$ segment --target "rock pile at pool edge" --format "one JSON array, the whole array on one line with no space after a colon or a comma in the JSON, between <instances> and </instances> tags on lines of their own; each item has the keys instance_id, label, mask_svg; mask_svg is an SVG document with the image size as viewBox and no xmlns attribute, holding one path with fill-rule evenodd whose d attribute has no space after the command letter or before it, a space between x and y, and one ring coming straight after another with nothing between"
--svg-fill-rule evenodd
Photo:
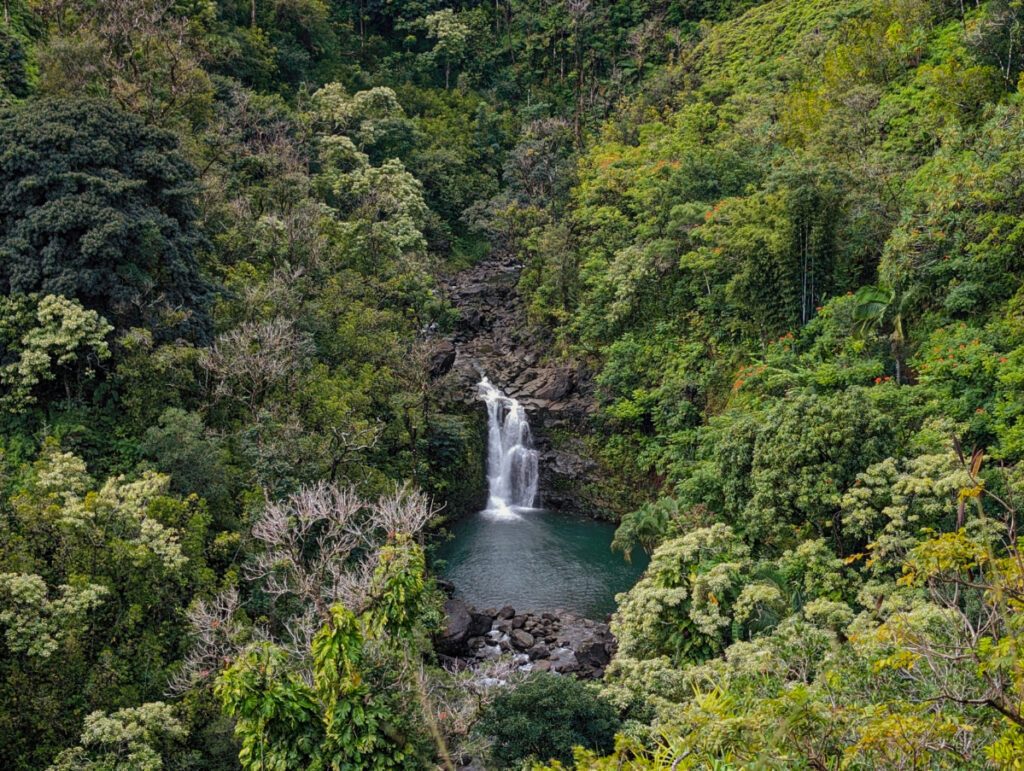
<instances>
[{"instance_id":1,"label":"rock pile at pool edge","mask_svg":"<svg viewBox=\"0 0 1024 771\"><path fill-rule=\"evenodd\" d=\"M435 643L441 659L460 668L471 668L475 663L504 655L515 655L524 669L531 671L550 671L586 679L600 679L618 646L606 622L598 622L567 611L536 613L518 613L510 606L478 610L458 599L450 598L445 603L446 627Z\"/></svg>"}]
</instances>

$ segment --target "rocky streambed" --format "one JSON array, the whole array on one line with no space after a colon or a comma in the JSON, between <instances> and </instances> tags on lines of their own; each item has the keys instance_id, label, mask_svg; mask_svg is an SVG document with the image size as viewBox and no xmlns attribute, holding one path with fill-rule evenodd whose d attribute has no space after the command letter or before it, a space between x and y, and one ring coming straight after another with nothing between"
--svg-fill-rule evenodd
<instances>
[{"instance_id":1,"label":"rocky streambed","mask_svg":"<svg viewBox=\"0 0 1024 771\"><path fill-rule=\"evenodd\" d=\"M445 602L446 628L435 644L442 662L456 669L471 669L482 662L510 654L521 670L529 672L553 672L588 679L600 679L618 647L607 622L598 622L567 611L537 613L517 613L513 607L479 609L451 597Z\"/></svg>"}]
</instances>

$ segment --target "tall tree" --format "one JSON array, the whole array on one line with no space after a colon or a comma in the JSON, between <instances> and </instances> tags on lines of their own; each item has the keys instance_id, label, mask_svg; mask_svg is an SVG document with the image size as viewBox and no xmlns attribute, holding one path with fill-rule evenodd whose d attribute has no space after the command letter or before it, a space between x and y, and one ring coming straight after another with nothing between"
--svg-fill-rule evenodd
<instances>
[{"instance_id":1,"label":"tall tree","mask_svg":"<svg viewBox=\"0 0 1024 771\"><path fill-rule=\"evenodd\" d=\"M0 291L64 295L101 314L116 327L148 326L164 337L209 338L210 324L207 307L210 289L200 276L197 252L204 243L193 199L195 171L180 152L173 134L151 127L107 102L92 99L48 100L0 111Z\"/></svg>"}]
</instances>

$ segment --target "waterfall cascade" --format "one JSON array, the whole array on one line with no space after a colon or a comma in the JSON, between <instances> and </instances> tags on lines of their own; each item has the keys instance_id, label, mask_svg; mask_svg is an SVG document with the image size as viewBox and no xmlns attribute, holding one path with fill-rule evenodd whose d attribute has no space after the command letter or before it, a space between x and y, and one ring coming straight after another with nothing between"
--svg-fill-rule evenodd
<instances>
[{"instance_id":1,"label":"waterfall cascade","mask_svg":"<svg viewBox=\"0 0 1024 771\"><path fill-rule=\"evenodd\" d=\"M536 494L538 474L538 452L533 448L532 437L524 408L516 399L507 396L484 377L478 385L480 398L486 403L488 414L488 465L489 499L486 511L497 516L515 516L514 508L532 508Z\"/></svg>"}]
</instances>

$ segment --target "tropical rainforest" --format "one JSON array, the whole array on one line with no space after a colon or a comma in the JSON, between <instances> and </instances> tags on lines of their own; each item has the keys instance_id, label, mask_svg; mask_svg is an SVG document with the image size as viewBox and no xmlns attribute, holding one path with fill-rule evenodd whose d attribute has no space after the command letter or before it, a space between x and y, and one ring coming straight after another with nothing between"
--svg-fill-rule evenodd
<instances>
[{"instance_id":1,"label":"tropical rainforest","mask_svg":"<svg viewBox=\"0 0 1024 771\"><path fill-rule=\"evenodd\" d=\"M3 0L0 53L0 766L11 771L478 769L1024 769L1024 555L1018 542L1024 483L1024 3L1014 0ZM483 464L480 412L441 397L431 378L430 345L460 320L444 290L449 277L496 253L515 255L530 328L550 343L541 355L591 371L593 408L579 438L599 472L584 494L617 524L615 550L645 549L651 564L610 619L619 648L599 683L541 674L487 689L476 674L441 667L432 642L446 622L431 551L443 524L472 505L467 482Z\"/></svg>"}]
</instances>

